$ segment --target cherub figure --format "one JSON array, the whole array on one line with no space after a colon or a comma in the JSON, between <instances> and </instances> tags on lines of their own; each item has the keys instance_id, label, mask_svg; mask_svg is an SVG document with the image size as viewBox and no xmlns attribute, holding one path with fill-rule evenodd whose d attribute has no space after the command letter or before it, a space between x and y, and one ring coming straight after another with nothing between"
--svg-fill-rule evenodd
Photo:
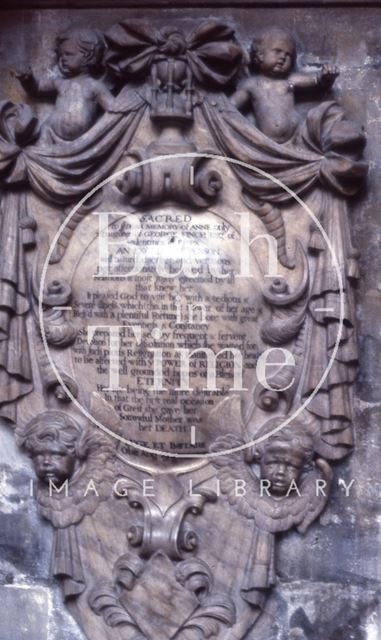
<instances>
[{"instance_id":1,"label":"cherub figure","mask_svg":"<svg viewBox=\"0 0 381 640\"><path fill-rule=\"evenodd\" d=\"M91 516L101 503L110 496L113 476L112 461L113 449L107 438L94 428L88 427L82 428L73 417L63 411L47 410L38 415L25 425L21 425L16 428L16 442L31 456L36 474L40 481L37 496L40 513L54 526L54 539L52 551L51 566L52 574L61 580L65 597L74 597L83 592L86 582L82 566L81 553L78 543L81 533L87 536L86 516ZM67 491L63 491L63 483L67 483Z\"/></svg>"},{"instance_id":2,"label":"cherub figure","mask_svg":"<svg viewBox=\"0 0 381 640\"><path fill-rule=\"evenodd\" d=\"M313 439L301 422L294 421L258 444L251 450L240 451L224 456L213 458L213 464L220 470L222 491L229 494L235 489L231 478L245 479L248 488L247 495L231 497L238 510L247 517L249 512L259 526L274 532L297 526L298 530L304 531L323 509L328 497L327 487L324 496L316 490L316 479L325 479L328 487L331 479L331 471L328 463L321 459L313 461L314 451ZM213 446L212 451L235 448L243 444L242 440L236 436L225 436L218 439ZM284 419L275 417L266 423L257 435L258 438L277 428ZM259 467L259 477L252 471L250 463L257 463Z\"/></svg>"},{"instance_id":3,"label":"cherub figure","mask_svg":"<svg viewBox=\"0 0 381 640\"><path fill-rule=\"evenodd\" d=\"M250 449L242 450L212 458L213 465L217 468L222 493L226 495L230 504L243 517L251 520L254 526L252 548L241 590L241 597L251 604L263 608L266 592L275 581L274 564L274 534L288 530L295 526L300 532L304 532L323 510L328 499L332 473L329 464L321 459L314 460L314 445L312 436L308 433L304 424L296 420L289 425L278 431ZM212 448L212 452L232 449L242 445L244 441L236 436L223 436L216 441ZM269 420L256 435L258 438L270 433L282 424L282 417ZM245 491L236 491L236 480L245 485ZM258 476L252 468L252 462L259 465ZM324 490L319 489L323 484Z\"/></svg>"},{"instance_id":4,"label":"cherub figure","mask_svg":"<svg viewBox=\"0 0 381 640\"><path fill-rule=\"evenodd\" d=\"M112 110L115 98L101 79L95 76L102 59L105 46L101 34L96 31L87 29L70 29L57 37L56 44L57 61L60 75L56 77L51 76L38 78L30 68L15 74L26 92L35 97L43 96L50 97L56 97L55 108L52 114L45 123L45 135L50 130L52 141L63 140L73 140L85 133L95 123L100 107L103 111Z\"/></svg>"},{"instance_id":5,"label":"cherub figure","mask_svg":"<svg viewBox=\"0 0 381 640\"><path fill-rule=\"evenodd\" d=\"M299 115L295 108L295 93L300 90L311 88L317 86L328 88L333 84L339 72L335 66L326 64L317 72L300 72L294 70L295 65L296 49L295 42L287 31L277 28L268 28L253 40L250 53L251 63L256 73L244 81L239 89L232 97L233 103L239 110L243 110L250 106L254 114L257 127L270 138L279 143L283 143L289 140L295 132L300 121Z\"/></svg>"}]
</instances>

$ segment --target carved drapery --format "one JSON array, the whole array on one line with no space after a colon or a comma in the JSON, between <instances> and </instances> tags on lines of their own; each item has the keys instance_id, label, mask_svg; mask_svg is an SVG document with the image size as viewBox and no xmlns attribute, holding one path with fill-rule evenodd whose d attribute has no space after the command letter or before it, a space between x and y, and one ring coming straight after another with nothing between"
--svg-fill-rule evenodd
<instances>
[{"instance_id":1,"label":"carved drapery","mask_svg":"<svg viewBox=\"0 0 381 640\"><path fill-rule=\"evenodd\" d=\"M287 122L294 82L332 85L337 72L329 68L288 79L286 53L293 48L291 36L275 30L261 36L256 47L262 55L270 38L280 38L286 55L268 76L261 56L253 78L240 89L252 97L255 124L238 111L240 96L233 92L244 64L242 49L232 27L208 20L187 34L177 27L158 29L141 23L121 22L102 35L92 30L73 30L61 35L57 43L59 73L49 89L55 98L54 119L40 122L28 107L4 101L0 110L1 243L0 274L0 414L16 425L17 442L31 456L39 480L38 501L41 513L54 527L51 572L60 580L69 608L89 638L153 639L216 637L248 638L276 579L274 548L277 534L295 527L302 532L320 515L327 501L332 474L328 460L342 459L351 449L351 386L355 377L357 360L353 286L358 274L348 223L347 199L361 187L367 168L362 159L365 134L333 100L324 100L296 124ZM143 442L155 451L140 458L83 418L63 387L118 438L129 438L120 403L84 376L76 380L76 345L82 329L68 317L68 303L79 309L81 291L75 277L81 257L69 252L78 244L81 256L87 250L83 243L95 211L123 212L132 229L134 216L149 227L149 217L167 203L187 220L218 219L219 233L231 226L229 240L237 241L237 221L229 214L229 188L238 196L240 209L247 209L252 226L276 240L279 277L260 281L262 255L250 257L258 263L254 302L239 287L231 302L245 303L240 340L255 337L254 363L269 345L290 349L295 369L292 376L280 368L267 387L248 370L248 388L204 403L202 461L170 466L155 450L154 438ZM41 304L44 326L39 328L38 299L42 265L53 233L66 218L71 220L60 236L50 260L48 281ZM282 143L267 133L273 123L263 121L260 102L271 95L282 126L291 135ZM282 420L293 414L315 389L333 354L335 358L325 382L301 416L282 428ZM31 71L16 74L26 90L37 95L44 85ZM43 328L65 385L57 382L40 339ZM327 238L307 218L294 194L314 210ZM48 227L35 202L47 203L56 213L55 224ZM117 169L121 174L106 194L96 188ZM113 91L106 90L93 68L102 63ZM85 269L82 287L94 301L90 271ZM166 431L154 413L145 431ZM71 208L92 190L97 192L72 215ZM74 85L82 105L81 120L73 103ZM234 480L244 481L249 493L240 494ZM288 469L274 472L271 456ZM39 414L29 421L17 417L19 405L22 414ZM141 164L129 173L120 170L133 161ZM175 243L176 224L168 233L171 238L165 250ZM81 52L76 67L66 55ZM35 398L42 387L44 412ZM147 492L147 481L157 487L154 496ZM335 347L342 309L342 335ZM86 129L72 138L69 127ZM324 484L325 494L315 493L318 482ZM95 304L94 317L106 318ZM263 479L271 483L261 496ZM65 114L65 129L56 125ZM173 451L181 442L173 436ZM270 91L272 81L281 89ZM304 217L299 229L295 219ZM122 492L114 490L121 480Z\"/></svg>"}]
</instances>

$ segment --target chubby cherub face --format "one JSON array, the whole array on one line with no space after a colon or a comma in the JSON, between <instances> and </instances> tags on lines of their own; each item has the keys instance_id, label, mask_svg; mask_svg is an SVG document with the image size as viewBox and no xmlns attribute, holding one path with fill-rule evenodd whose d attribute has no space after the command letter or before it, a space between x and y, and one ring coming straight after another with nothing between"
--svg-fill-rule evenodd
<instances>
[{"instance_id":1,"label":"chubby cherub face","mask_svg":"<svg viewBox=\"0 0 381 640\"><path fill-rule=\"evenodd\" d=\"M74 471L75 463L75 456L69 452L65 446L55 441L42 443L38 450L34 454L32 459L37 477L48 485L52 480L55 484L62 483L67 479L70 478Z\"/></svg>"},{"instance_id":2,"label":"chubby cherub face","mask_svg":"<svg viewBox=\"0 0 381 640\"><path fill-rule=\"evenodd\" d=\"M58 50L58 65L61 72L65 77L74 77L88 68L88 59L86 55L80 48L75 40L69 38L60 43Z\"/></svg>"},{"instance_id":3,"label":"chubby cherub face","mask_svg":"<svg viewBox=\"0 0 381 640\"><path fill-rule=\"evenodd\" d=\"M299 479L305 464L305 454L301 451L293 448L291 443L279 441L268 446L261 457L260 464L260 471L261 479L268 480L271 484L269 488L270 493L278 497L284 496L288 491L293 480L297 483Z\"/></svg>"},{"instance_id":4,"label":"chubby cherub face","mask_svg":"<svg viewBox=\"0 0 381 640\"><path fill-rule=\"evenodd\" d=\"M292 69L295 52L295 46L291 38L286 34L278 33L272 33L268 34L264 37L258 52L258 58L260 65L261 73L274 77L286 77Z\"/></svg>"}]
</instances>

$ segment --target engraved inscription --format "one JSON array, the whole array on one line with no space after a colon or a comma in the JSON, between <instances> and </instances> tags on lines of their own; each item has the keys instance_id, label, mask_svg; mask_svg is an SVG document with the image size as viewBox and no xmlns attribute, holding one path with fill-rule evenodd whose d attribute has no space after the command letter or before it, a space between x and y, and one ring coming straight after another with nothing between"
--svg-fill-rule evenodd
<instances>
[{"instance_id":1,"label":"engraved inscription","mask_svg":"<svg viewBox=\"0 0 381 640\"><path fill-rule=\"evenodd\" d=\"M212 213L193 214L181 209L166 208L143 214L108 216L108 237L107 276L99 263L100 234L96 232L78 262L72 279L73 297L73 317L81 327L72 348L72 360L75 376L89 391L96 390L113 405L120 416L125 438L156 449L174 452L187 451L206 451L216 435L206 431L206 418L217 402L231 391L246 392L252 387L252 378L258 356L258 333L256 325L261 309L260 297L252 277L240 277L241 238L239 231L226 220ZM197 440L191 444L191 426L196 426ZM95 233L97 221L91 219L91 227ZM251 267L257 273L254 256ZM88 284L86 288L80 285L84 278ZM112 354L118 359L114 366Z\"/></svg>"}]
</instances>

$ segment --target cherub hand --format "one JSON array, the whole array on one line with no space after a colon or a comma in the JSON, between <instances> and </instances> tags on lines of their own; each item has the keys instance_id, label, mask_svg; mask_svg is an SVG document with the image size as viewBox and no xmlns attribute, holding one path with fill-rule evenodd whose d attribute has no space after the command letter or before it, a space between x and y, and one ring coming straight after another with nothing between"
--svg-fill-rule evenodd
<instances>
[{"instance_id":1,"label":"cherub hand","mask_svg":"<svg viewBox=\"0 0 381 640\"><path fill-rule=\"evenodd\" d=\"M33 72L31 67L30 66L25 69L13 70L11 71L11 75L18 79L21 83L30 81L33 77Z\"/></svg>"},{"instance_id":2,"label":"cherub hand","mask_svg":"<svg viewBox=\"0 0 381 640\"><path fill-rule=\"evenodd\" d=\"M339 73L337 66L329 64L324 64L321 69L319 73L319 84L327 86L332 86Z\"/></svg>"}]
</instances>

